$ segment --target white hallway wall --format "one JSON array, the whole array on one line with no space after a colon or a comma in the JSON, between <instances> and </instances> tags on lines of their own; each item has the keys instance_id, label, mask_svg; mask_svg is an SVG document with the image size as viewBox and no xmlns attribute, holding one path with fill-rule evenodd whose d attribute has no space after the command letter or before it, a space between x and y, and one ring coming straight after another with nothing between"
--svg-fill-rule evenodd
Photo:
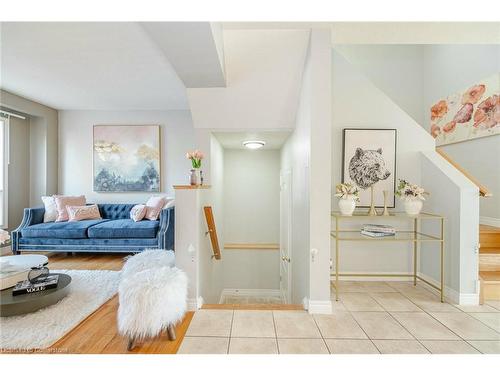
<instances>
[{"instance_id":1,"label":"white hallway wall","mask_svg":"<svg viewBox=\"0 0 500 375\"><path fill-rule=\"evenodd\" d=\"M187 183L190 166L190 162L185 158L186 151L193 148L195 143L195 136L189 111L59 111L59 193L74 195L85 194L88 201L97 203L106 202L145 202L151 193L93 193L93 125L139 125L152 124L161 126L162 161L161 165L162 193L171 196L175 195L171 185Z\"/></svg>"},{"instance_id":2,"label":"white hallway wall","mask_svg":"<svg viewBox=\"0 0 500 375\"><path fill-rule=\"evenodd\" d=\"M312 29L302 77L300 93L294 132L283 148L281 154L281 165L283 170L290 170L292 175L292 227L291 256L292 278L292 303L305 303L310 313L330 313L332 308L330 298L330 233L331 169L331 154L332 150L331 135L332 94L331 77L331 36L328 30ZM312 251L316 252L313 256Z\"/></svg>"},{"instance_id":3,"label":"white hallway wall","mask_svg":"<svg viewBox=\"0 0 500 375\"><path fill-rule=\"evenodd\" d=\"M229 243L279 243L280 207L280 192L279 179L280 169L280 150L237 150L225 149L224 154L224 242ZM225 250L223 255L224 269L224 288L261 289L279 289L279 250L254 250L232 249Z\"/></svg>"}]
</instances>

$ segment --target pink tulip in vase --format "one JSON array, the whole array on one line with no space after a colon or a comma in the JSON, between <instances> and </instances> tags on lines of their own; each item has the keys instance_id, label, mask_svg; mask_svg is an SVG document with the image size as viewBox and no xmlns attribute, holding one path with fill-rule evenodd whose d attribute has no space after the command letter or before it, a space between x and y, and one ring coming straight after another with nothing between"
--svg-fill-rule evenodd
<instances>
[{"instance_id":1,"label":"pink tulip in vase","mask_svg":"<svg viewBox=\"0 0 500 375\"><path fill-rule=\"evenodd\" d=\"M199 185L203 185L203 175L201 169L201 162L204 157L204 154L198 150L186 153L186 158L190 160L192 164L192 168L190 171L190 185L195 186ZM198 183L198 173L200 178Z\"/></svg>"}]
</instances>

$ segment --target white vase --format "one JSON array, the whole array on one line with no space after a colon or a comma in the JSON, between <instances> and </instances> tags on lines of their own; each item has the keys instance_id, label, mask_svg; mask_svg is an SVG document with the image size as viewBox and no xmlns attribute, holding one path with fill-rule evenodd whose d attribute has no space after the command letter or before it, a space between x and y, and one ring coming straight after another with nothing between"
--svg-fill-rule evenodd
<instances>
[{"instance_id":1,"label":"white vase","mask_svg":"<svg viewBox=\"0 0 500 375\"><path fill-rule=\"evenodd\" d=\"M405 199L404 201L404 205L405 211L408 215L413 215L411 216L417 215L421 212L423 205L423 201L419 199Z\"/></svg>"},{"instance_id":2,"label":"white vase","mask_svg":"<svg viewBox=\"0 0 500 375\"><path fill-rule=\"evenodd\" d=\"M352 216L353 213L356 206L356 202L354 199L350 198L343 198L339 199L338 204L341 214L345 216Z\"/></svg>"}]
</instances>

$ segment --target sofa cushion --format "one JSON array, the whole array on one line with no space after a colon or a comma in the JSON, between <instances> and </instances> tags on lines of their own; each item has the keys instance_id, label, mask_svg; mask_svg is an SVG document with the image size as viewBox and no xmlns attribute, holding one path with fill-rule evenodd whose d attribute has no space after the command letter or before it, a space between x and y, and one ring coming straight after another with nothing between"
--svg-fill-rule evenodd
<instances>
[{"instance_id":1,"label":"sofa cushion","mask_svg":"<svg viewBox=\"0 0 500 375\"><path fill-rule=\"evenodd\" d=\"M102 220L86 220L74 222L52 222L37 224L26 227L21 230L22 237L29 238L51 238L74 239L80 239L87 238L87 230L94 225L108 221L100 219Z\"/></svg>"},{"instance_id":2,"label":"sofa cushion","mask_svg":"<svg viewBox=\"0 0 500 375\"><path fill-rule=\"evenodd\" d=\"M131 219L120 219L118 220L112 220L99 224L93 226L89 228L88 235L89 238L155 238L159 228L159 221L143 221L135 222Z\"/></svg>"}]
</instances>

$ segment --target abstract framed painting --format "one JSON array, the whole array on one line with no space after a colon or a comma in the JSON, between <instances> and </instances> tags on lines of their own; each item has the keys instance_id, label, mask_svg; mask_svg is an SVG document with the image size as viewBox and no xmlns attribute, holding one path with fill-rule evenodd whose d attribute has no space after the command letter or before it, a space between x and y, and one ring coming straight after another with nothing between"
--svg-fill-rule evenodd
<instances>
[{"instance_id":1,"label":"abstract framed painting","mask_svg":"<svg viewBox=\"0 0 500 375\"><path fill-rule=\"evenodd\" d=\"M98 192L161 192L160 139L160 125L95 125L93 129L93 191Z\"/></svg>"},{"instance_id":2,"label":"abstract framed painting","mask_svg":"<svg viewBox=\"0 0 500 375\"><path fill-rule=\"evenodd\" d=\"M480 81L458 92L443 99L438 100L430 109L430 121L431 125L430 129L431 135L436 139L436 146L441 146L470 140L478 138L500 134L500 72Z\"/></svg>"},{"instance_id":3,"label":"abstract framed painting","mask_svg":"<svg viewBox=\"0 0 500 375\"><path fill-rule=\"evenodd\" d=\"M343 132L342 182L352 184L358 188L360 201L358 202L357 207L369 207L371 202L371 191L370 186L374 186L374 202L376 207L384 207L383 190L389 191L389 196L388 207L395 208L396 170L397 129L369 129L345 128Z\"/></svg>"}]
</instances>

